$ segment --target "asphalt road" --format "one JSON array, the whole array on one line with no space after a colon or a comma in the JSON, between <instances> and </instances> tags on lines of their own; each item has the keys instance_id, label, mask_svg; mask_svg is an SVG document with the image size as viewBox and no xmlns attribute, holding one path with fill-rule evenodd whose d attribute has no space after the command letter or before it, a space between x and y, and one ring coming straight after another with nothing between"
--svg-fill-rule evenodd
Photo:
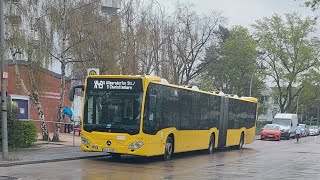
<instances>
[{"instance_id":1,"label":"asphalt road","mask_svg":"<svg viewBox=\"0 0 320 180\"><path fill-rule=\"evenodd\" d=\"M302 138L298 144L293 139L289 140L273 141L263 141L257 140L253 144L247 145L241 150L220 150L211 155L201 152L184 153L175 155L174 159L169 161L162 161L160 157L150 158L145 158L126 156L119 160L113 160L109 157L105 157L93 159L85 159L69 161L26 165L0 168L0 180L4 176L30 180L41 179L74 179L93 180L116 179L122 180L127 179L135 179L139 180L148 179L217 179L288 179L320 179L320 136L318 137L310 137Z\"/></svg>"}]
</instances>

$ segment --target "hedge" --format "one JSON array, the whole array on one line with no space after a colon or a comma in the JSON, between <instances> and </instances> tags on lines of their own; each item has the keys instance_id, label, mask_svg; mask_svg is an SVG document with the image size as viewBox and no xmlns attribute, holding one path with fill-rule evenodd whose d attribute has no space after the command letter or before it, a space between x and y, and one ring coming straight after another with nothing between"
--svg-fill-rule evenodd
<instances>
[{"instance_id":1,"label":"hedge","mask_svg":"<svg viewBox=\"0 0 320 180\"><path fill-rule=\"evenodd\" d=\"M23 121L17 120L16 116L13 114L17 114L8 109L8 119L7 117L8 123L8 145L10 149L22 148L26 148L31 147L36 140L37 139L36 126L30 121ZM2 136L0 136L0 147L2 143ZM1 131L2 122L0 124L0 129Z\"/></svg>"}]
</instances>

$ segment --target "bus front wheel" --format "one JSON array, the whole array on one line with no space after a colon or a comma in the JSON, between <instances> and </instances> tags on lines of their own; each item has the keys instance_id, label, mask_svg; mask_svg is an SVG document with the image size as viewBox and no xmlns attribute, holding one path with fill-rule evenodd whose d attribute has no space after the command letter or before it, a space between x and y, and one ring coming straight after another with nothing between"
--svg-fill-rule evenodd
<instances>
[{"instance_id":1,"label":"bus front wheel","mask_svg":"<svg viewBox=\"0 0 320 180\"><path fill-rule=\"evenodd\" d=\"M121 159L121 154L113 153L111 153L111 158L114 159L118 160Z\"/></svg>"},{"instance_id":2,"label":"bus front wheel","mask_svg":"<svg viewBox=\"0 0 320 180\"><path fill-rule=\"evenodd\" d=\"M164 157L164 160L170 160L173 154L173 149L174 147L173 140L172 136L168 136L166 142L164 155L163 159Z\"/></svg>"},{"instance_id":3,"label":"bus front wheel","mask_svg":"<svg viewBox=\"0 0 320 180\"><path fill-rule=\"evenodd\" d=\"M209 142L208 153L209 154L213 154L214 152L215 139L214 134L211 134Z\"/></svg>"}]
</instances>

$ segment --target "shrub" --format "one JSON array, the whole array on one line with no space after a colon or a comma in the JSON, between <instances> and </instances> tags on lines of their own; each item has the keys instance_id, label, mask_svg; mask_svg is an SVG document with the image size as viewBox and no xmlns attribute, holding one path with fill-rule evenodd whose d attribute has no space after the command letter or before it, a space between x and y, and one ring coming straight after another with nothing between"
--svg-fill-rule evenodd
<instances>
[{"instance_id":1,"label":"shrub","mask_svg":"<svg viewBox=\"0 0 320 180\"><path fill-rule=\"evenodd\" d=\"M8 126L8 144L9 148L14 148L12 149L19 148L24 148L31 147L36 140L37 136L36 130L36 126L32 122L28 121L23 121L17 120L16 116L16 112L9 109L8 110L8 117L7 119L8 123L7 128ZM2 138L0 135L0 146L2 143ZM1 129L2 121L0 124L0 131Z\"/></svg>"}]
</instances>

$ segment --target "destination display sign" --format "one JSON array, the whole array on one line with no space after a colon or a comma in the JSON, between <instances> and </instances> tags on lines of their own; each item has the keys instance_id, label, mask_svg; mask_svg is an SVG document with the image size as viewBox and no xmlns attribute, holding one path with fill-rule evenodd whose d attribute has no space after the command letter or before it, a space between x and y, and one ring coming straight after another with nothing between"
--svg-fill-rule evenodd
<instances>
[{"instance_id":1,"label":"destination display sign","mask_svg":"<svg viewBox=\"0 0 320 180\"><path fill-rule=\"evenodd\" d=\"M87 82L87 89L92 90L112 90L131 91L142 91L142 80L140 79L114 79L96 78L89 78Z\"/></svg>"}]
</instances>

